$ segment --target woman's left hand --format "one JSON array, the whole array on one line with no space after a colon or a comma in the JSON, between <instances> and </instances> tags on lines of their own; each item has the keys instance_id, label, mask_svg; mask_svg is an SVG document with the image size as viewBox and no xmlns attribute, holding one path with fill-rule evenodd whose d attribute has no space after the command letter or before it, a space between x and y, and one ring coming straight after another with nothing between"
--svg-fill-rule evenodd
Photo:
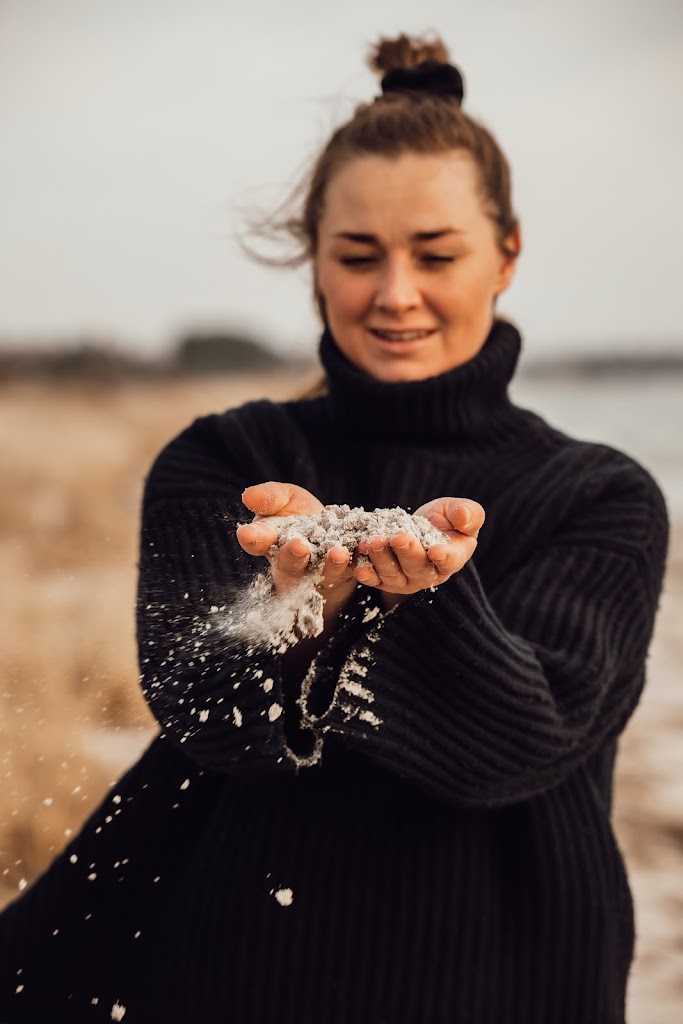
<instances>
[{"instance_id":1,"label":"woman's left hand","mask_svg":"<svg viewBox=\"0 0 683 1024\"><path fill-rule=\"evenodd\" d=\"M439 585L461 569L473 555L477 545L477 538L485 517L484 508L473 500L443 496L425 504L414 513L427 519L446 535L444 542L431 545L426 551L418 539L403 531L390 538L374 537L358 546L358 552L369 556L372 566L355 567L354 574L359 582L378 589L391 597L383 603L389 608L411 594Z\"/></svg>"}]
</instances>

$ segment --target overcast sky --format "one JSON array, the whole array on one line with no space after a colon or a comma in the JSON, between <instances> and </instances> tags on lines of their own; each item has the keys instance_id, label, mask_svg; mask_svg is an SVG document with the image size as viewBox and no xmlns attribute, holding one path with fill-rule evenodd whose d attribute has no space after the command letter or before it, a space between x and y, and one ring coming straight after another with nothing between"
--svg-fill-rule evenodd
<instances>
[{"instance_id":1,"label":"overcast sky","mask_svg":"<svg viewBox=\"0 0 683 1024\"><path fill-rule=\"evenodd\" d=\"M10 340L65 338L84 333L116 340L144 351L160 351L188 327L238 326L263 334L277 346L312 349L318 332L306 272L267 271L248 262L234 241L245 204L271 209L297 179L331 129L378 88L363 62L367 45L379 35L438 29L466 76L466 108L493 129L510 158L525 246L516 281L499 309L517 320L533 352L647 345L683 349L681 298L683 219L683 1L672 0L422 0L384 0L286 0L0 0L0 338Z\"/></svg>"}]
</instances>

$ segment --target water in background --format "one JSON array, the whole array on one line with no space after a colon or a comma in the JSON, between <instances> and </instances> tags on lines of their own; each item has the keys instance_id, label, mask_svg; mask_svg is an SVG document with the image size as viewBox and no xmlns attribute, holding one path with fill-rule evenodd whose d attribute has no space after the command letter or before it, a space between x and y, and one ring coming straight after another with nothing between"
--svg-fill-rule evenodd
<instances>
[{"instance_id":1,"label":"water in background","mask_svg":"<svg viewBox=\"0 0 683 1024\"><path fill-rule=\"evenodd\" d=\"M592 380L567 377L525 377L521 375L511 385L511 396L517 404L537 412L553 425L574 437L608 444L631 455L651 472L664 492L672 521L683 524L683 375L653 375L640 378L599 378Z\"/></svg>"}]
</instances>

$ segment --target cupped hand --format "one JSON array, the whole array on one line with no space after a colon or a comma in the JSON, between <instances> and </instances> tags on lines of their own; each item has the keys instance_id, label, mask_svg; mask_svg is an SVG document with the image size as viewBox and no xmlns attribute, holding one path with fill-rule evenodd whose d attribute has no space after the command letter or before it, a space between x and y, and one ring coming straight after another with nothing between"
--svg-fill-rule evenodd
<instances>
[{"instance_id":1,"label":"cupped hand","mask_svg":"<svg viewBox=\"0 0 683 1024\"><path fill-rule=\"evenodd\" d=\"M271 551L278 538L278 533L272 520L298 515L318 515L323 509L323 504L307 490L294 484L271 481L247 487L242 496L243 504L255 514L252 522L237 527L237 540L249 555L266 557L271 565L274 587L278 592L290 589L302 581L309 570L311 549L305 541L295 538L285 543L281 548ZM341 590L345 593L356 585L350 565L352 555L343 547L335 546L326 555L317 584L329 601Z\"/></svg>"},{"instance_id":2,"label":"cupped hand","mask_svg":"<svg viewBox=\"0 0 683 1024\"><path fill-rule=\"evenodd\" d=\"M368 566L355 566L354 573L356 579L389 595L404 597L438 585L460 570L473 555L477 545L477 538L485 517L484 509L474 500L442 496L423 505L414 513L429 520L431 524L445 534L444 542L433 544L426 551L418 539L402 530L391 538L375 537L359 545L358 552L368 556L372 564Z\"/></svg>"}]
</instances>

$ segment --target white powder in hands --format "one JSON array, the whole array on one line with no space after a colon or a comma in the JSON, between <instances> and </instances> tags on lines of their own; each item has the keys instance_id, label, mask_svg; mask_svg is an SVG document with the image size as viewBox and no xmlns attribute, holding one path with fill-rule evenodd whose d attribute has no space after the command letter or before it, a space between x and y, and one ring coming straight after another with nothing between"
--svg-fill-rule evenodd
<instances>
[{"instance_id":1,"label":"white powder in hands","mask_svg":"<svg viewBox=\"0 0 683 1024\"><path fill-rule=\"evenodd\" d=\"M246 596L232 608L224 627L228 633L237 633L256 643L264 643L280 654L304 637L321 635L324 627L323 613L324 597L319 587L324 566L324 558L333 547L343 546L352 556L360 543L379 536L388 540L403 531L418 539L425 550L434 544L448 542L446 536L422 516L412 515L399 507L369 511L344 505L328 505L319 514L284 517L269 517L268 523L277 532L277 540L269 552L272 558L282 546L296 537L302 540L312 549L308 570L301 582L284 593L275 593L270 575L261 574ZM357 565L372 564L367 556L358 554Z\"/></svg>"},{"instance_id":2,"label":"white powder in hands","mask_svg":"<svg viewBox=\"0 0 683 1024\"><path fill-rule=\"evenodd\" d=\"M399 507L369 511L344 505L327 505L319 514L269 518L268 523L278 534L277 542L271 550L271 554L292 539L300 538L311 547L311 568L315 567L334 546L342 546L353 554L359 543L378 536L389 539L401 532L405 532L418 539L426 551L431 545L444 542L448 539L423 516L412 515ZM366 556L359 555L358 564L371 564Z\"/></svg>"}]
</instances>

